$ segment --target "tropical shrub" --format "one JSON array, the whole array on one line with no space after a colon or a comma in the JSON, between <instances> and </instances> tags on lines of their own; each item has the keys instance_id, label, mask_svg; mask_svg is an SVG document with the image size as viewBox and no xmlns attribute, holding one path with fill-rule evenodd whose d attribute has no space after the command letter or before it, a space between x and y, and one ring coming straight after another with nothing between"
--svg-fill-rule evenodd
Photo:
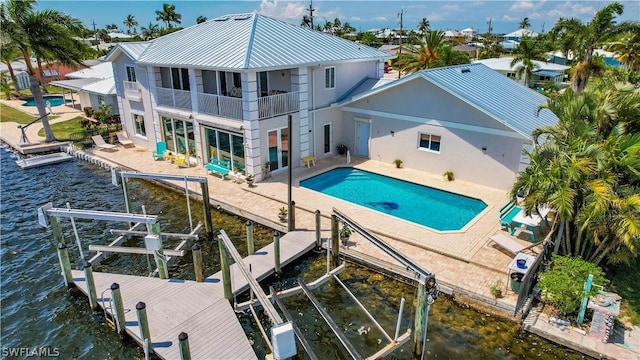
<instances>
[{"instance_id":1,"label":"tropical shrub","mask_svg":"<svg viewBox=\"0 0 640 360\"><path fill-rule=\"evenodd\" d=\"M565 256L560 256L554 255L549 269L541 274L537 286L540 288L543 301L553 305L558 312L564 315L572 315L578 312L582 298L584 294L584 286L589 274L593 275L593 284L600 286L606 286L610 281L604 277L604 272L599 266L581 259ZM590 295L598 291L598 287L594 286L587 295Z\"/></svg>"}]
</instances>

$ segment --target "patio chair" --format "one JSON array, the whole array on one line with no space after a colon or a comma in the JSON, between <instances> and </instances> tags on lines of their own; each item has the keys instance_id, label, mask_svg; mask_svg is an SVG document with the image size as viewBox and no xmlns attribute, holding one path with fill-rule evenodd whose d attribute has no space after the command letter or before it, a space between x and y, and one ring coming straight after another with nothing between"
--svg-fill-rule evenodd
<instances>
[{"instance_id":1,"label":"patio chair","mask_svg":"<svg viewBox=\"0 0 640 360\"><path fill-rule=\"evenodd\" d=\"M116 133L116 135L120 144L121 144L125 147L135 147L135 145L132 140L129 139L127 133L123 131Z\"/></svg>"},{"instance_id":2,"label":"patio chair","mask_svg":"<svg viewBox=\"0 0 640 360\"><path fill-rule=\"evenodd\" d=\"M162 141L156 143L156 150L152 153L154 160L162 159L163 160L165 159L165 155L167 151L167 146L166 142Z\"/></svg>"},{"instance_id":3,"label":"patio chair","mask_svg":"<svg viewBox=\"0 0 640 360\"><path fill-rule=\"evenodd\" d=\"M112 150L117 151L117 146L112 144L109 144L105 142L101 135L96 135L91 137L93 141L99 149L100 150L108 150L106 151Z\"/></svg>"},{"instance_id":4,"label":"patio chair","mask_svg":"<svg viewBox=\"0 0 640 360\"><path fill-rule=\"evenodd\" d=\"M520 252L531 249L532 248L539 244L537 243L528 246L524 246L515 240L503 234L499 233L489 237L490 240L513 255L515 255Z\"/></svg>"}]
</instances>

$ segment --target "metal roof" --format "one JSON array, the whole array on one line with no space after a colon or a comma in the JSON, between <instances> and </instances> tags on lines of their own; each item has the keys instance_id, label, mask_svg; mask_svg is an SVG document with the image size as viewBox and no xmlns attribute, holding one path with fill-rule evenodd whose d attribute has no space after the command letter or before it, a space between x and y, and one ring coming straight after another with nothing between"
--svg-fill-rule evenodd
<instances>
[{"instance_id":1,"label":"metal roof","mask_svg":"<svg viewBox=\"0 0 640 360\"><path fill-rule=\"evenodd\" d=\"M113 61L112 57L117 51L121 51L134 60L138 60L139 58L151 43L149 40L144 42L133 42L117 43L109 53L105 57L105 61Z\"/></svg>"},{"instance_id":2,"label":"metal roof","mask_svg":"<svg viewBox=\"0 0 640 360\"><path fill-rule=\"evenodd\" d=\"M112 63L108 62L102 62L91 67L72 72L65 75L68 78L90 78L103 79L110 78L114 77L113 71L113 67Z\"/></svg>"},{"instance_id":3,"label":"metal roof","mask_svg":"<svg viewBox=\"0 0 640 360\"><path fill-rule=\"evenodd\" d=\"M368 91L382 86L396 80L385 78L365 78L351 89L346 92L346 93L336 100L338 103L346 99L351 98L360 94L364 93Z\"/></svg>"},{"instance_id":4,"label":"metal roof","mask_svg":"<svg viewBox=\"0 0 640 360\"><path fill-rule=\"evenodd\" d=\"M554 77L562 75L562 73L553 71L545 70L540 70L538 71L534 71L533 74L541 76L545 76Z\"/></svg>"},{"instance_id":5,"label":"metal roof","mask_svg":"<svg viewBox=\"0 0 640 360\"><path fill-rule=\"evenodd\" d=\"M532 139L532 132L538 127L555 125L559 120L551 111L544 109L538 114L538 107L548 101L546 97L516 82L480 63L468 64L430 69L418 72L369 91L340 104L344 105L390 88L418 79L425 79L449 93L483 112L528 139ZM417 97L421 95L413 94Z\"/></svg>"},{"instance_id":6,"label":"metal roof","mask_svg":"<svg viewBox=\"0 0 640 360\"><path fill-rule=\"evenodd\" d=\"M394 56L373 48L331 35L257 14L235 14L227 15L198 24L153 40L138 60L142 64L223 69L253 69L276 68L369 59L388 59Z\"/></svg>"},{"instance_id":7,"label":"metal roof","mask_svg":"<svg viewBox=\"0 0 640 360\"><path fill-rule=\"evenodd\" d=\"M116 95L115 84L114 77L105 79L91 78L80 78L68 80L62 80L52 81L51 84L68 89L93 93L100 95Z\"/></svg>"}]
</instances>

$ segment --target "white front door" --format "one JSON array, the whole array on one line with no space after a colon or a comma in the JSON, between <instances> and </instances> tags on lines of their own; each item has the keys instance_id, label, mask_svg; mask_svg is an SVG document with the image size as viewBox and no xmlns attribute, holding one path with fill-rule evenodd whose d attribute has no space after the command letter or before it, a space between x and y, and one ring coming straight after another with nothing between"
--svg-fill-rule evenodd
<instances>
[{"instance_id":1,"label":"white front door","mask_svg":"<svg viewBox=\"0 0 640 360\"><path fill-rule=\"evenodd\" d=\"M370 130L370 126L369 122L360 121L356 121L356 153L358 156L368 158L369 156L369 144Z\"/></svg>"}]
</instances>

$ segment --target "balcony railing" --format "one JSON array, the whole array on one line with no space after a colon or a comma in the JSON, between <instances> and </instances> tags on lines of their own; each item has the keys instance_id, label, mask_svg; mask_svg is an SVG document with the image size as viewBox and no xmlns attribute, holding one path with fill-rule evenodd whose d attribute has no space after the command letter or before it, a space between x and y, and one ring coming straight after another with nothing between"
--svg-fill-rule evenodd
<instances>
[{"instance_id":1,"label":"balcony railing","mask_svg":"<svg viewBox=\"0 0 640 360\"><path fill-rule=\"evenodd\" d=\"M124 91L125 97L130 100L139 101L143 100L142 99L141 92L138 82L123 81Z\"/></svg>"},{"instance_id":2,"label":"balcony railing","mask_svg":"<svg viewBox=\"0 0 640 360\"><path fill-rule=\"evenodd\" d=\"M263 119L277 116L287 114L292 112L299 111L299 92L287 92L258 98L259 119Z\"/></svg>"},{"instance_id":3,"label":"balcony railing","mask_svg":"<svg viewBox=\"0 0 640 360\"><path fill-rule=\"evenodd\" d=\"M199 112L211 115L240 120L243 120L242 98L234 97L230 97L213 94L203 93L198 93Z\"/></svg>"},{"instance_id":4,"label":"balcony railing","mask_svg":"<svg viewBox=\"0 0 640 360\"><path fill-rule=\"evenodd\" d=\"M157 100L158 105L171 107L181 109L191 110L192 108L190 91L181 90L165 88L158 87L157 90L158 97Z\"/></svg>"}]
</instances>

